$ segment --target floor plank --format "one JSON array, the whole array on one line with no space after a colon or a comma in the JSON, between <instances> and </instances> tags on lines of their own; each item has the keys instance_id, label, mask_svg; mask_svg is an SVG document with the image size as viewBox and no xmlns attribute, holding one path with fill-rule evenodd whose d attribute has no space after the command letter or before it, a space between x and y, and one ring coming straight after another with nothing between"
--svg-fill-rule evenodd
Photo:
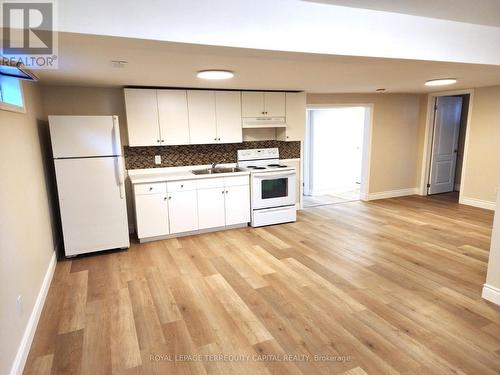
<instances>
[{"instance_id":1,"label":"floor plank","mask_svg":"<svg viewBox=\"0 0 500 375\"><path fill-rule=\"evenodd\" d=\"M481 299L481 289L485 279L493 212L457 204L454 197L446 195L426 197L413 196L368 202L351 202L311 208L298 213L298 222L261 228L244 228L143 244L133 243L129 250L90 255L58 263L26 365L25 374L247 374L500 374L500 308Z\"/></svg>"}]
</instances>

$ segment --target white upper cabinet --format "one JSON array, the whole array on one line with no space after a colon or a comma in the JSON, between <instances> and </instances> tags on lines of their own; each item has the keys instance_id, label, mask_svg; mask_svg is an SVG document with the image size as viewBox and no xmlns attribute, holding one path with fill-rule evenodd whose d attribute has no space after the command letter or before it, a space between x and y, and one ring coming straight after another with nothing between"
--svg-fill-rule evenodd
<instances>
[{"instance_id":1,"label":"white upper cabinet","mask_svg":"<svg viewBox=\"0 0 500 375\"><path fill-rule=\"evenodd\" d=\"M156 90L142 89L124 89L126 109L129 144L131 146L145 146L160 145L161 143L159 128L158 115L157 96Z\"/></svg>"},{"instance_id":2,"label":"white upper cabinet","mask_svg":"<svg viewBox=\"0 0 500 375\"><path fill-rule=\"evenodd\" d=\"M285 117L285 111L286 105L284 92L242 92L242 117Z\"/></svg>"},{"instance_id":3,"label":"white upper cabinet","mask_svg":"<svg viewBox=\"0 0 500 375\"><path fill-rule=\"evenodd\" d=\"M216 137L218 143L242 143L241 108L241 93L236 91L215 91L216 113L216 122L217 132Z\"/></svg>"},{"instance_id":4,"label":"white upper cabinet","mask_svg":"<svg viewBox=\"0 0 500 375\"><path fill-rule=\"evenodd\" d=\"M158 112L161 139L160 141L161 145L181 145L190 143L189 123L186 90L157 90Z\"/></svg>"},{"instance_id":5,"label":"white upper cabinet","mask_svg":"<svg viewBox=\"0 0 500 375\"><path fill-rule=\"evenodd\" d=\"M286 101L284 92L264 92L264 101L265 115L271 117L285 117L286 107Z\"/></svg>"},{"instance_id":6,"label":"white upper cabinet","mask_svg":"<svg viewBox=\"0 0 500 375\"><path fill-rule=\"evenodd\" d=\"M299 93L286 93L286 120L287 126L280 131L277 138L278 140L287 141L304 141L305 137L306 117L306 95L303 91Z\"/></svg>"},{"instance_id":7,"label":"white upper cabinet","mask_svg":"<svg viewBox=\"0 0 500 375\"><path fill-rule=\"evenodd\" d=\"M187 96L189 119L190 141L191 144L200 144L217 143L216 117L215 92L206 90L187 90Z\"/></svg>"},{"instance_id":8,"label":"white upper cabinet","mask_svg":"<svg viewBox=\"0 0 500 375\"><path fill-rule=\"evenodd\" d=\"M241 92L242 102L242 117L261 117L265 115L264 100L264 92Z\"/></svg>"}]
</instances>

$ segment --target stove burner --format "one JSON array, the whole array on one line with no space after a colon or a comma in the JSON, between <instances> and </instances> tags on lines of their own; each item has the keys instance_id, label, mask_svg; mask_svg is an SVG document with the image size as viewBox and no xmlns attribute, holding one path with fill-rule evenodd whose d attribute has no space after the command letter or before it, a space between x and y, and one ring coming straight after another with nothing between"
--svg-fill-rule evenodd
<instances>
[{"instance_id":1,"label":"stove burner","mask_svg":"<svg viewBox=\"0 0 500 375\"><path fill-rule=\"evenodd\" d=\"M252 169L260 170L265 169L267 168L262 166L258 166L250 165L252 166L247 166L246 168L254 170Z\"/></svg>"},{"instance_id":2,"label":"stove burner","mask_svg":"<svg viewBox=\"0 0 500 375\"><path fill-rule=\"evenodd\" d=\"M274 164L269 164L268 167L283 168L287 167L286 165Z\"/></svg>"}]
</instances>

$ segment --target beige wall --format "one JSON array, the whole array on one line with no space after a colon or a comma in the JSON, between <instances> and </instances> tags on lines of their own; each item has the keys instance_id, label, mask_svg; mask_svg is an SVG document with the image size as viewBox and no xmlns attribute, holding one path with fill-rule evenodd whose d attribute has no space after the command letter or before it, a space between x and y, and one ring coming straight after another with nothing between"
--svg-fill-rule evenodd
<instances>
[{"instance_id":1,"label":"beige wall","mask_svg":"<svg viewBox=\"0 0 500 375\"><path fill-rule=\"evenodd\" d=\"M421 116L420 109L421 96L409 94L307 94L307 104L345 104L349 103L364 104L374 104L369 193L373 193L387 191L412 188L417 187L418 141L420 127L419 116Z\"/></svg>"},{"instance_id":2,"label":"beige wall","mask_svg":"<svg viewBox=\"0 0 500 375\"><path fill-rule=\"evenodd\" d=\"M123 88L83 87L49 86L42 86L44 117L46 119L48 115L117 115L119 119L122 145L128 145L125 106ZM132 191L129 181L127 180L126 184L127 206L129 226L133 231L134 223L134 217Z\"/></svg>"},{"instance_id":3,"label":"beige wall","mask_svg":"<svg viewBox=\"0 0 500 375\"><path fill-rule=\"evenodd\" d=\"M48 168L47 124L40 121L42 117L41 101L39 89L34 83L25 83L24 88L25 94L26 114L11 112L0 110L0 138L3 142L0 148L0 321L0 374L8 374L27 324L55 248L53 217L50 198L51 180ZM20 294L23 298L23 310L20 316L16 309L16 299Z\"/></svg>"},{"instance_id":4,"label":"beige wall","mask_svg":"<svg viewBox=\"0 0 500 375\"><path fill-rule=\"evenodd\" d=\"M476 199L491 202L496 202L496 191L500 182L500 86L475 88L471 111L471 122L468 131L468 143L464 165L465 173L461 188L463 197Z\"/></svg>"},{"instance_id":5,"label":"beige wall","mask_svg":"<svg viewBox=\"0 0 500 375\"><path fill-rule=\"evenodd\" d=\"M118 115L119 119L122 145L128 145L125 108L123 89L119 88L85 87L47 86L42 86L43 102L43 107L45 116L52 115Z\"/></svg>"}]
</instances>

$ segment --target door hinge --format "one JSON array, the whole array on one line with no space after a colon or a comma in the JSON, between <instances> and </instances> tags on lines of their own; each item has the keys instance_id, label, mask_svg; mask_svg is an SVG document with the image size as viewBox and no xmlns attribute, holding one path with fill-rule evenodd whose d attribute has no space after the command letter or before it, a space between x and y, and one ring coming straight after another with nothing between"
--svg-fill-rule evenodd
<instances>
[{"instance_id":1,"label":"door hinge","mask_svg":"<svg viewBox=\"0 0 500 375\"><path fill-rule=\"evenodd\" d=\"M428 182L427 187L428 188L432 187L431 186Z\"/></svg>"},{"instance_id":2,"label":"door hinge","mask_svg":"<svg viewBox=\"0 0 500 375\"><path fill-rule=\"evenodd\" d=\"M436 103L434 106L434 110L437 110L438 109L438 105Z\"/></svg>"}]
</instances>

